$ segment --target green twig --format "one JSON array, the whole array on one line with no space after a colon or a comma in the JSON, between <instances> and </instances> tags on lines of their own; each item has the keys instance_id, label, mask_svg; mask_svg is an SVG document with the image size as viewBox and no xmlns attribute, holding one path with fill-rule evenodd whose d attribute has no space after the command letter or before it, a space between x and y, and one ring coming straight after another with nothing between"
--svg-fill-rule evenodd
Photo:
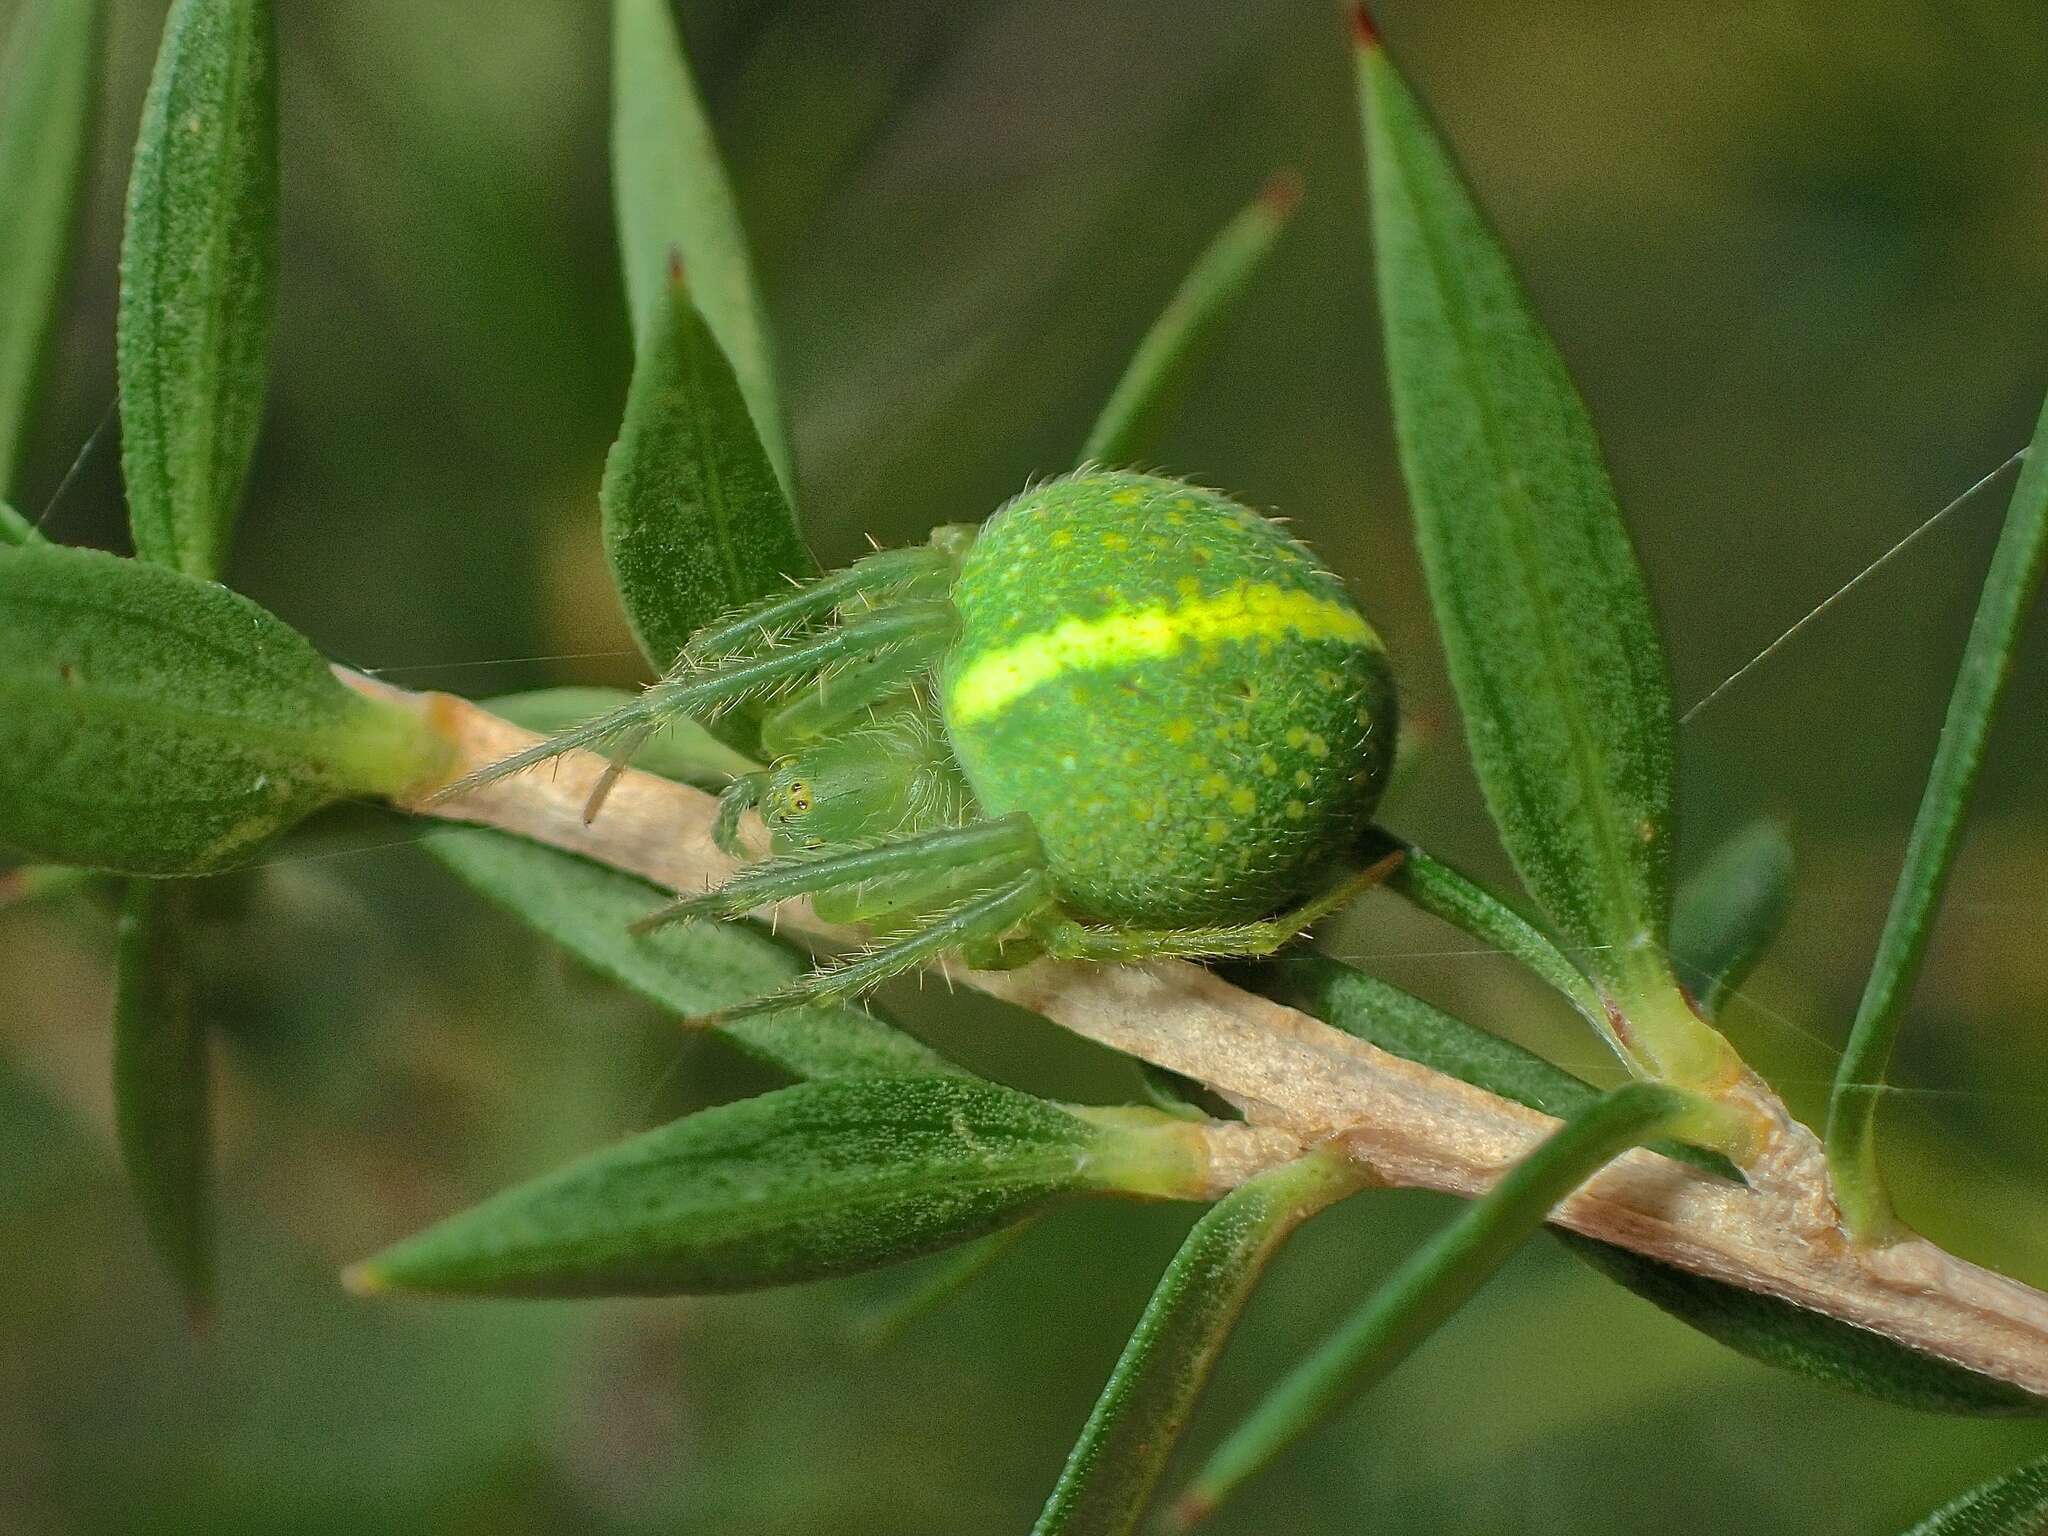
<instances>
[{"instance_id":1,"label":"green twig","mask_svg":"<svg viewBox=\"0 0 2048 1536\"><path fill-rule=\"evenodd\" d=\"M1886 1072L1947 879L1993 715L2007 678L2019 630L2048 556L2048 406L2043 409L1986 580L1877 953L1834 1084L1825 1143L1837 1200L1850 1231L1865 1241L1882 1241L1901 1232L1883 1186L1875 1148L1875 1120Z\"/></svg>"}]
</instances>

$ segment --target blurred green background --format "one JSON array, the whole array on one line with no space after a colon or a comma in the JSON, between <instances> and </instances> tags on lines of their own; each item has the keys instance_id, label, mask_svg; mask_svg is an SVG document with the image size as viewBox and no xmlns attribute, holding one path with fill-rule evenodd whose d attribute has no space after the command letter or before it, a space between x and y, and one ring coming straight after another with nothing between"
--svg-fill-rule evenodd
<instances>
[{"instance_id":1,"label":"blurred green background","mask_svg":"<svg viewBox=\"0 0 2048 1536\"><path fill-rule=\"evenodd\" d=\"M1075 1207L1044 1221L981 1283L880 1352L861 1347L859 1321L916 1282L913 1270L759 1296L635 1304L368 1304L338 1292L337 1265L569 1154L765 1079L567 964L455 887L397 819L355 810L311 826L221 893L205 932L208 1004L222 1027L223 1313L209 1337L188 1335L113 1168L106 1073L111 920L89 896L0 915L0 1529L25 1532L942 1533L1024 1530L1190 1211ZM1285 513L1353 584L1391 643L1426 750L1386 810L1392 826L1505 883L1462 752L1391 456L1341 21L1325 0L688 0L681 15L736 180L776 328L813 547L825 563L987 512L1031 477L1065 466L1130 347L1204 238L1279 165L1303 170L1308 199L1174 436L1166 465ZM1382 25L1465 156L1600 422L1665 621L1682 705L1698 698L1827 593L2024 442L2048 377L2048 32L2038 3L1384 3ZM282 6L286 259L270 409L233 579L348 663L471 694L638 675L597 548L595 488L629 367L605 172L606 29L599 0L345 0ZM1539 1244L1376 1395L1215 1522L1217 1531L1880 1532L2048 1441L2048 1428L1932 1418L1836 1395L1748 1365ZM1887 896L2006 486L1916 544L1684 731L1687 859L1760 812L1786 819L1803 865L1789 931L1727 1023L1806 1115L1816 1114ZM1969 1255L2048 1283L2047 624L2033 625L1903 1055L1887 1153L1909 1219ZM162 6L116 5L86 233L18 502L63 539L122 547L110 345L121 184ZM1375 1194L1320 1220L1283 1256L1191 1436L1200 1447L1446 1212L1435 1199ZM1377 898L1329 929L1328 946L1593 1075L1596 1044L1503 962ZM908 992L899 1014L973 1064L1043 1091L1108 1100L1132 1091L1127 1068L1012 1013Z\"/></svg>"}]
</instances>

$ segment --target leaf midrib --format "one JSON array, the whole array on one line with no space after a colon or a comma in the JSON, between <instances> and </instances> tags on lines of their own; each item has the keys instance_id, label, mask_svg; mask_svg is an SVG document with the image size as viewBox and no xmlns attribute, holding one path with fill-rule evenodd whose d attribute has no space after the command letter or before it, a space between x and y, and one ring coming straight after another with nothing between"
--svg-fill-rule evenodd
<instances>
[{"instance_id":1,"label":"leaf midrib","mask_svg":"<svg viewBox=\"0 0 2048 1536\"><path fill-rule=\"evenodd\" d=\"M710 413L702 404L717 383L706 376L717 372L714 362L703 354L705 346L719 347L708 321L687 294L679 292L673 298L677 304L691 307L680 319L684 354L678 361L690 377L693 408L689 413L689 430L697 446L693 458L700 467L704 509L717 531L716 544L725 572L730 602L745 603L753 594L748 592L733 538L733 519L720 456L723 446L709 426ZM734 392L752 430L751 413L738 379L737 368L728 363Z\"/></svg>"},{"instance_id":2,"label":"leaf midrib","mask_svg":"<svg viewBox=\"0 0 2048 1536\"><path fill-rule=\"evenodd\" d=\"M880 1204L903 1204L905 1196L949 1194L966 1189L1001 1193L1050 1186L1047 1195L1088 1192L1101 1186L1086 1177L1089 1149L1083 1145L1007 1163L996 1174L960 1166L938 1181L904 1171L862 1181L856 1189L837 1184L822 1188L815 1180L801 1186L811 1194L789 1199L774 1197L735 1200L714 1206L644 1218L642 1223L601 1232L565 1233L553 1241L590 1244L594 1250L615 1250L617 1245L664 1234L686 1225L719 1228L709 1240L722 1245L744 1240L779 1226L825 1214L858 1217ZM547 1271L538 1267L546 1255L535 1253L536 1267L514 1266L513 1272L542 1277ZM690 1168L659 1170L687 1177ZM637 1257L657 1260L664 1255L642 1251ZM613 1251L603 1255L610 1258L633 1257Z\"/></svg>"},{"instance_id":3,"label":"leaf midrib","mask_svg":"<svg viewBox=\"0 0 2048 1536\"><path fill-rule=\"evenodd\" d=\"M22 700L31 703L67 702L69 714L90 714L100 704L126 718L150 724L176 726L222 738L229 744L271 751L280 756L296 758L326 773L330 768L313 754L326 746L327 727L306 728L250 720L245 716L184 709L149 697L86 684L42 683L32 679L0 676L0 699Z\"/></svg>"}]
</instances>

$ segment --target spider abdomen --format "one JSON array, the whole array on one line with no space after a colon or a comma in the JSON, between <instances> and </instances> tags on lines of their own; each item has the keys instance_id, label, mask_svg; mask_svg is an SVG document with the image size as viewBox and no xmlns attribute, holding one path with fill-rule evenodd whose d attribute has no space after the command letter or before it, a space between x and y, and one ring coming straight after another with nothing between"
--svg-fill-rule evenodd
<instances>
[{"instance_id":1,"label":"spider abdomen","mask_svg":"<svg viewBox=\"0 0 2048 1536\"><path fill-rule=\"evenodd\" d=\"M991 519L965 557L952 594L962 628L943 662L941 704L950 746L985 813L1029 815L1062 900L1077 916L1117 924L1167 926L1251 921L1298 899L1366 827L1384 783L1394 744L1396 698L1383 646L1334 576L1272 522L1217 494L1157 476L1094 472L1053 482L1019 497Z\"/></svg>"}]
</instances>

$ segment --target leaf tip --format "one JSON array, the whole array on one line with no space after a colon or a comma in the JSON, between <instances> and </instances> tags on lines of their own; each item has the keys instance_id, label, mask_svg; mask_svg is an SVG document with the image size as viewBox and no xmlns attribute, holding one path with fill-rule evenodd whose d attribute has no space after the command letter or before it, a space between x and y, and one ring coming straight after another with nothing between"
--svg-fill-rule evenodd
<instances>
[{"instance_id":1,"label":"leaf tip","mask_svg":"<svg viewBox=\"0 0 2048 1536\"><path fill-rule=\"evenodd\" d=\"M345 1291L359 1297L377 1297L390 1294L394 1288L388 1273L374 1259L360 1261L345 1268L340 1274L340 1283Z\"/></svg>"},{"instance_id":2,"label":"leaf tip","mask_svg":"<svg viewBox=\"0 0 2048 1536\"><path fill-rule=\"evenodd\" d=\"M1216 1507L1216 1499L1199 1488L1194 1488L1185 1492L1177 1499L1161 1521L1161 1529L1165 1536L1182 1536L1206 1520Z\"/></svg>"},{"instance_id":3,"label":"leaf tip","mask_svg":"<svg viewBox=\"0 0 2048 1536\"><path fill-rule=\"evenodd\" d=\"M1303 175L1297 168L1283 167L1269 177L1258 194L1258 202L1276 219L1285 219L1292 215L1302 199L1305 187Z\"/></svg>"},{"instance_id":4,"label":"leaf tip","mask_svg":"<svg viewBox=\"0 0 2048 1536\"><path fill-rule=\"evenodd\" d=\"M1369 8L1365 3L1353 5L1350 15L1350 27L1354 46L1362 52L1375 52L1383 48L1383 40Z\"/></svg>"}]
</instances>

